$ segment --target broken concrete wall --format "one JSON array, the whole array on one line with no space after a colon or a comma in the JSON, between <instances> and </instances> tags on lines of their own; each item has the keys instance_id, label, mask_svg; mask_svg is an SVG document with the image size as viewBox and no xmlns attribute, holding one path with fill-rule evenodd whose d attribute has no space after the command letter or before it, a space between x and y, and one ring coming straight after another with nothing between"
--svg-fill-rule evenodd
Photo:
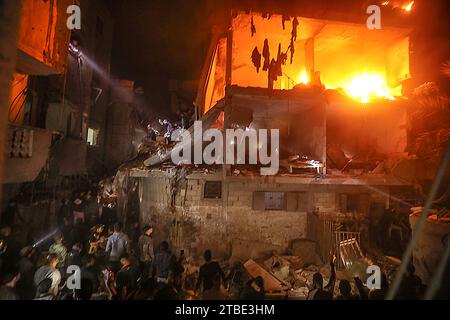
<instances>
[{"instance_id":1,"label":"broken concrete wall","mask_svg":"<svg viewBox=\"0 0 450 320\"><path fill-rule=\"evenodd\" d=\"M151 173L141 178L141 224L150 223L154 225L156 242L168 239L176 250L184 249L187 255L200 257L205 249L211 249L216 257L237 259L260 258L275 252L283 254L290 248L294 239L317 239L308 233L308 213L313 211L334 214L340 212L348 212L348 208L342 205L341 194L362 195L353 209L359 214L367 216L372 203L381 203L382 207L386 205L386 198L373 191L362 190L360 185L332 185L307 183L285 178L269 180L261 177L230 177L227 183L222 182L222 196L228 195L225 201L223 198L205 199L205 184L210 181L221 181L221 174L190 174L178 190L175 196L172 200L171 191L175 174L162 172ZM260 195L265 192L280 192L284 194L284 202L279 210L265 210L265 198ZM385 194L389 194L388 188L381 188ZM223 191L228 187L228 192Z\"/></svg>"}]
</instances>

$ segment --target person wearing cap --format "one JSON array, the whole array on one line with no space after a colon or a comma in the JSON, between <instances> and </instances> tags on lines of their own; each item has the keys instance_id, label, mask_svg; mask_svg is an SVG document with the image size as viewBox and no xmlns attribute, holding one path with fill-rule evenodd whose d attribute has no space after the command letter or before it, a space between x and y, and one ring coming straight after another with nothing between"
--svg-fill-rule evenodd
<instances>
[{"instance_id":1,"label":"person wearing cap","mask_svg":"<svg viewBox=\"0 0 450 320\"><path fill-rule=\"evenodd\" d=\"M139 238L138 242L139 250L139 257L142 271L145 277L149 277L152 273L152 265L154 258L154 250L153 231L153 227L150 225L148 225L143 228L143 234Z\"/></svg>"}]
</instances>

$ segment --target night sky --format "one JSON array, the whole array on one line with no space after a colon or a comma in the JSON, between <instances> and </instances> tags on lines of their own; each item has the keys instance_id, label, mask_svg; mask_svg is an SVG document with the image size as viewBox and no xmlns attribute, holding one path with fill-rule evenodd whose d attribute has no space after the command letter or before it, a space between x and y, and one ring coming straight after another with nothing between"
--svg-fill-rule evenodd
<instances>
[{"instance_id":1,"label":"night sky","mask_svg":"<svg viewBox=\"0 0 450 320\"><path fill-rule=\"evenodd\" d=\"M113 74L122 78L135 80L137 84L144 87L148 106L158 112L165 113L170 112L168 85L170 79L188 80L199 79L202 67L210 41L210 25L212 25L213 7L208 0L116 0L113 9L115 20L115 30L113 47L112 68Z\"/></svg>"},{"instance_id":2,"label":"night sky","mask_svg":"<svg viewBox=\"0 0 450 320\"><path fill-rule=\"evenodd\" d=\"M247 9L272 8L276 10L294 6L310 9L319 14L329 10L360 11L371 1L361 0L345 0L335 1L317 0L313 1L295 0L242 0L233 2L225 0L109 0L115 21L112 61L112 74L121 78L133 80L144 89L150 114L170 114L168 83L169 79L199 79L204 60L209 46L211 28L214 24L223 23L232 8L238 7ZM410 22L416 28L413 36L419 41L410 49L422 63L411 68L418 76L432 69L439 69L436 65L450 58L449 37L449 0L417 0Z\"/></svg>"}]
</instances>

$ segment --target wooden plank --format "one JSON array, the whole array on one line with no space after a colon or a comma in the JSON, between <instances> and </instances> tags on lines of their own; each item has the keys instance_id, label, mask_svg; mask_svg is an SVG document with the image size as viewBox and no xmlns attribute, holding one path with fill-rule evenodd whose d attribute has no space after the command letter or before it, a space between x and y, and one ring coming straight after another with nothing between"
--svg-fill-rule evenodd
<instances>
[{"instance_id":1,"label":"wooden plank","mask_svg":"<svg viewBox=\"0 0 450 320\"><path fill-rule=\"evenodd\" d=\"M254 261L255 260L250 259L243 265L252 278L257 278L255 277L261 276L264 280L264 285L265 291L282 291L289 290L289 287L283 282L267 271Z\"/></svg>"}]
</instances>

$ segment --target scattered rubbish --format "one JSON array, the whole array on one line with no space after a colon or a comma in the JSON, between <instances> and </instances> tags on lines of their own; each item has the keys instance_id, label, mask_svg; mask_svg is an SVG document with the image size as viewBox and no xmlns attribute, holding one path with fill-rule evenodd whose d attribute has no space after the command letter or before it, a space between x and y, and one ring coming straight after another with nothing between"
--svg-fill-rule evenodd
<instances>
[{"instance_id":1,"label":"scattered rubbish","mask_svg":"<svg viewBox=\"0 0 450 320\"><path fill-rule=\"evenodd\" d=\"M244 265L245 268L250 275L254 278L261 276L264 280L264 285L266 293L274 295L282 294L286 295L288 290L290 289L289 285L288 285L267 271L253 260L249 259Z\"/></svg>"}]
</instances>

